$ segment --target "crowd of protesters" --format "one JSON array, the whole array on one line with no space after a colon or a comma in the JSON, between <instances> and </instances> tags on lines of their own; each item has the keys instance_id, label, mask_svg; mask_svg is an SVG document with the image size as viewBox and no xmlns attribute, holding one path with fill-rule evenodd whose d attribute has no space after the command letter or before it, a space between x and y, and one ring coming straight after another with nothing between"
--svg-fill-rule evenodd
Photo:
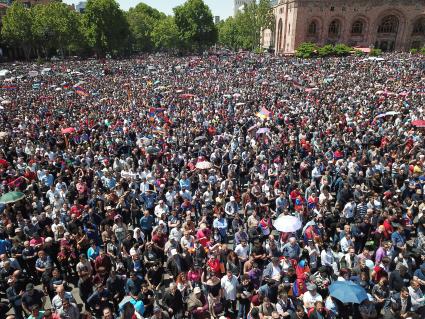
<instances>
[{"instance_id":1,"label":"crowd of protesters","mask_svg":"<svg viewBox=\"0 0 425 319\"><path fill-rule=\"evenodd\" d=\"M29 64L4 65L9 73L3 77L0 107L0 193L23 192L25 197L12 203L0 204L0 276L1 318L55 319L104 318L177 318L203 319L212 318L285 318L289 319L356 318L425 318L425 171L424 112L424 60L407 54L389 54L380 59L354 57L307 60L260 55L224 53L182 58L154 55L128 60L57 61L41 66ZM367 290L368 298L360 303L343 303L330 295L328 287L336 281L352 281ZM272 224L283 215L297 216L304 227L291 233L278 232Z\"/></svg>"}]
</instances>

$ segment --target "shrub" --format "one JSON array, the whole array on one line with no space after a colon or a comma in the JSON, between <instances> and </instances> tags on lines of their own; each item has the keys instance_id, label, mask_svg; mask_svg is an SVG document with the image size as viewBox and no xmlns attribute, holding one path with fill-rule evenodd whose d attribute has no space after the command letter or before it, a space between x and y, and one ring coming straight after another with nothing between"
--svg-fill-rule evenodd
<instances>
[{"instance_id":1,"label":"shrub","mask_svg":"<svg viewBox=\"0 0 425 319\"><path fill-rule=\"evenodd\" d=\"M361 57L366 55L366 53L360 50L355 50L355 52L356 56Z\"/></svg>"},{"instance_id":2,"label":"shrub","mask_svg":"<svg viewBox=\"0 0 425 319\"><path fill-rule=\"evenodd\" d=\"M254 49L254 51L256 54L260 54L264 53L264 49L260 47L258 47Z\"/></svg>"},{"instance_id":3,"label":"shrub","mask_svg":"<svg viewBox=\"0 0 425 319\"><path fill-rule=\"evenodd\" d=\"M334 48L334 53L339 56L346 56L350 54L352 52L353 48L344 44L336 44Z\"/></svg>"},{"instance_id":4,"label":"shrub","mask_svg":"<svg viewBox=\"0 0 425 319\"><path fill-rule=\"evenodd\" d=\"M412 54L416 54L420 51L416 48L412 48L412 50L411 48L409 52Z\"/></svg>"},{"instance_id":5,"label":"shrub","mask_svg":"<svg viewBox=\"0 0 425 319\"><path fill-rule=\"evenodd\" d=\"M329 44L319 48L318 51L319 56L324 57L329 56L335 53L334 47L331 45Z\"/></svg>"},{"instance_id":6,"label":"shrub","mask_svg":"<svg viewBox=\"0 0 425 319\"><path fill-rule=\"evenodd\" d=\"M382 50L380 49L372 49L370 52L370 56L374 56L376 57L381 55L382 54Z\"/></svg>"},{"instance_id":7,"label":"shrub","mask_svg":"<svg viewBox=\"0 0 425 319\"><path fill-rule=\"evenodd\" d=\"M308 42L304 42L306 43L303 43L297 48L296 52L296 56L300 58L309 58L315 55L318 49L317 45L313 43Z\"/></svg>"},{"instance_id":8,"label":"shrub","mask_svg":"<svg viewBox=\"0 0 425 319\"><path fill-rule=\"evenodd\" d=\"M423 55L425 55L425 46L420 49L420 53Z\"/></svg>"}]
</instances>

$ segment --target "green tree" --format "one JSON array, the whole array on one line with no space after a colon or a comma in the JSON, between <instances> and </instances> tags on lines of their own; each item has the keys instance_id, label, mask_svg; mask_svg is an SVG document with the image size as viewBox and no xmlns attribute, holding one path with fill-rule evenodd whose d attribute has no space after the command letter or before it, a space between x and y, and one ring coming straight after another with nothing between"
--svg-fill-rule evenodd
<instances>
[{"instance_id":1,"label":"green tree","mask_svg":"<svg viewBox=\"0 0 425 319\"><path fill-rule=\"evenodd\" d=\"M167 50L169 51L180 47L179 38L179 33L176 25L172 16L169 16L164 19L160 20L153 28L152 33L152 42L156 49L161 50Z\"/></svg>"},{"instance_id":2,"label":"green tree","mask_svg":"<svg viewBox=\"0 0 425 319\"><path fill-rule=\"evenodd\" d=\"M236 50L241 47L240 43L239 42L239 32L238 27L236 21L233 17L229 17L224 21L222 21L217 25L218 29L218 42L222 45L231 49Z\"/></svg>"},{"instance_id":3,"label":"green tree","mask_svg":"<svg viewBox=\"0 0 425 319\"><path fill-rule=\"evenodd\" d=\"M265 29L274 29L274 17L269 0L260 0L258 3L254 2L244 6L243 12L238 12L235 18L235 23L237 26L237 37L240 48L253 50L260 47L261 34Z\"/></svg>"},{"instance_id":4,"label":"green tree","mask_svg":"<svg viewBox=\"0 0 425 319\"><path fill-rule=\"evenodd\" d=\"M59 50L62 56L64 55L64 51L69 48L72 43L82 39L79 26L78 16L76 12L68 9L70 8L65 3L53 2L45 5L37 5L32 8L34 20L32 26L32 32L34 37L47 58L47 57L52 49Z\"/></svg>"},{"instance_id":5,"label":"green tree","mask_svg":"<svg viewBox=\"0 0 425 319\"><path fill-rule=\"evenodd\" d=\"M179 34L179 38L185 49L193 50L192 49L202 50L216 43L218 38L218 32L213 20L212 14L208 6L201 0L187 0L184 4L174 8L175 22Z\"/></svg>"},{"instance_id":6,"label":"green tree","mask_svg":"<svg viewBox=\"0 0 425 319\"><path fill-rule=\"evenodd\" d=\"M1 33L3 38L9 46L13 46L23 49L26 59L29 59L34 42L32 31L33 16L32 11L26 8L21 4L15 1L7 10L5 15L2 20L2 26Z\"/></svg>"},{"instance_id":7,"label":"green tree","mask_svg":"<svg viewBox=\"0 0 425 319\"><path fill-rule=\"evenodd\" d=\"M126 18L123 12L119 7L118 3L114 0L88 0L83 17L83 23L85 35L87 38L88 42L93 48L98 56L104 56L107 52L114 55L124 53L128 48L130 36L129 26Z\"/></svg>"},{"instance_id":8,"label":"green tree","mask_svg":"<svg viewBox=\"0 0 425 319\"><path fill-rule=\"evenodd\" d=\"M152 39L152 32L155 26L162 20L166 18L165 14L143 3L139 3L136 7L130 9L127 14L127 17L134 45L134 49L138 51L151 51L154 47Z\"/></svg>"}]
</instances>

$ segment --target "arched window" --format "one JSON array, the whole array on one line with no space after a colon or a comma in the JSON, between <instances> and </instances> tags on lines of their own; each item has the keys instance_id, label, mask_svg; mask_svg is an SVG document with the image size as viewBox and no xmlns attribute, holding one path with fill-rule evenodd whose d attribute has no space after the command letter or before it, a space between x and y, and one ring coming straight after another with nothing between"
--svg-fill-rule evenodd
<instances>
[{"instance_id":1,"label":"arched window","mask_svg":"<svg viewBox=\"0 0 425 319\"><path fill-rule=\"evenodd\" d=\"M340 24L338 20L334 20L330 23L328 31L330 37L331 36L338 36L340 32Z\"/></svg>"},{"instance_id":2,"label":"arched window","mask_svg":"<svg viewBox=\"0 0 425 319\"><path fill-rule=\"evenodd\" d=\"M417 20L414 25L413 28L412 35L424 35L425 33L425 18L420 18L422 19Z\"/></svg>"},{"instance_id":3,"label":"arched window","mask_svg":"<svg viewBox=\"0 0 425 319\"><path fill-rule=\"evenodd\" d=\"M317 25L315 21L312 21L309 25L308 30L308 34L311 35L315 35L317 32Z\"/></svg>"},{"instance_id":4,"label":"arched window","mask_svg":"<svg viewBox=\"0 0 425 319\"><path fill-rule=\"evenodd\" d=\"M378 33L397 33L398 29L399 21L397 17L393 15L383 18L378 28Z\"/></svg>"},{"instance_id":5,"label":"arched window","mask_svg":"<svg viewBox=\"0 0 425 319\"><path fill-rule=\"evenodd\" d=\"M364 25L362 21L360 20L356 20L352 25L351 33L354 34L358 35L363 33L363 27Z\"/></svg>"}]
</instances>

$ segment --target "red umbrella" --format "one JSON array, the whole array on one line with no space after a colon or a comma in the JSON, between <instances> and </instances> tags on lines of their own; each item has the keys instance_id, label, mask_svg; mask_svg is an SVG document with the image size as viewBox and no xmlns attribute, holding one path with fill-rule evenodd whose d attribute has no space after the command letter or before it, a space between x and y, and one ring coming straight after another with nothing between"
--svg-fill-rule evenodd
<instances>
[{"instance_id":1,"label":"red umbrella","mask_svg":"<svg viewBox=\"0 0 425 319\"><path fill-rule=\"evenodd\" d=\"M71 127L67 127L69 128L65 128L61 130L62 135L63 134L67 134L72 133L76 131L75 128Z\"/></svg>"},{"instance_id":2,"label":"red umbrella","mask_svg":"<svg viewBox=\"0 0 425 319\"><path fill-rule=\"evenodd\" d=\"M181 93L180 98L185 99L187 99L195 97L195 95L191 94L182 94Z\"/></svg>"},{"instance_id":3,"label":"red umbrella","mask_svg":"<svg viewBox=\"0 0 425 319\"><path fill-rule=\"evenodd\" d=\"M412 121L411 123L413 126L422 128L425 127L425 120L414 120L416 121Z\"/></svg>"},{"instance_id":4,"label":"red umbrella","mask_svg":"<svg viewBox=\"0 0 425 319\"><path fill-rule=\"evenodd\" d=\"M8 167L9 163L4 159L0 159L0 166L7 167Z\"/></svg>"}]
</instances>

